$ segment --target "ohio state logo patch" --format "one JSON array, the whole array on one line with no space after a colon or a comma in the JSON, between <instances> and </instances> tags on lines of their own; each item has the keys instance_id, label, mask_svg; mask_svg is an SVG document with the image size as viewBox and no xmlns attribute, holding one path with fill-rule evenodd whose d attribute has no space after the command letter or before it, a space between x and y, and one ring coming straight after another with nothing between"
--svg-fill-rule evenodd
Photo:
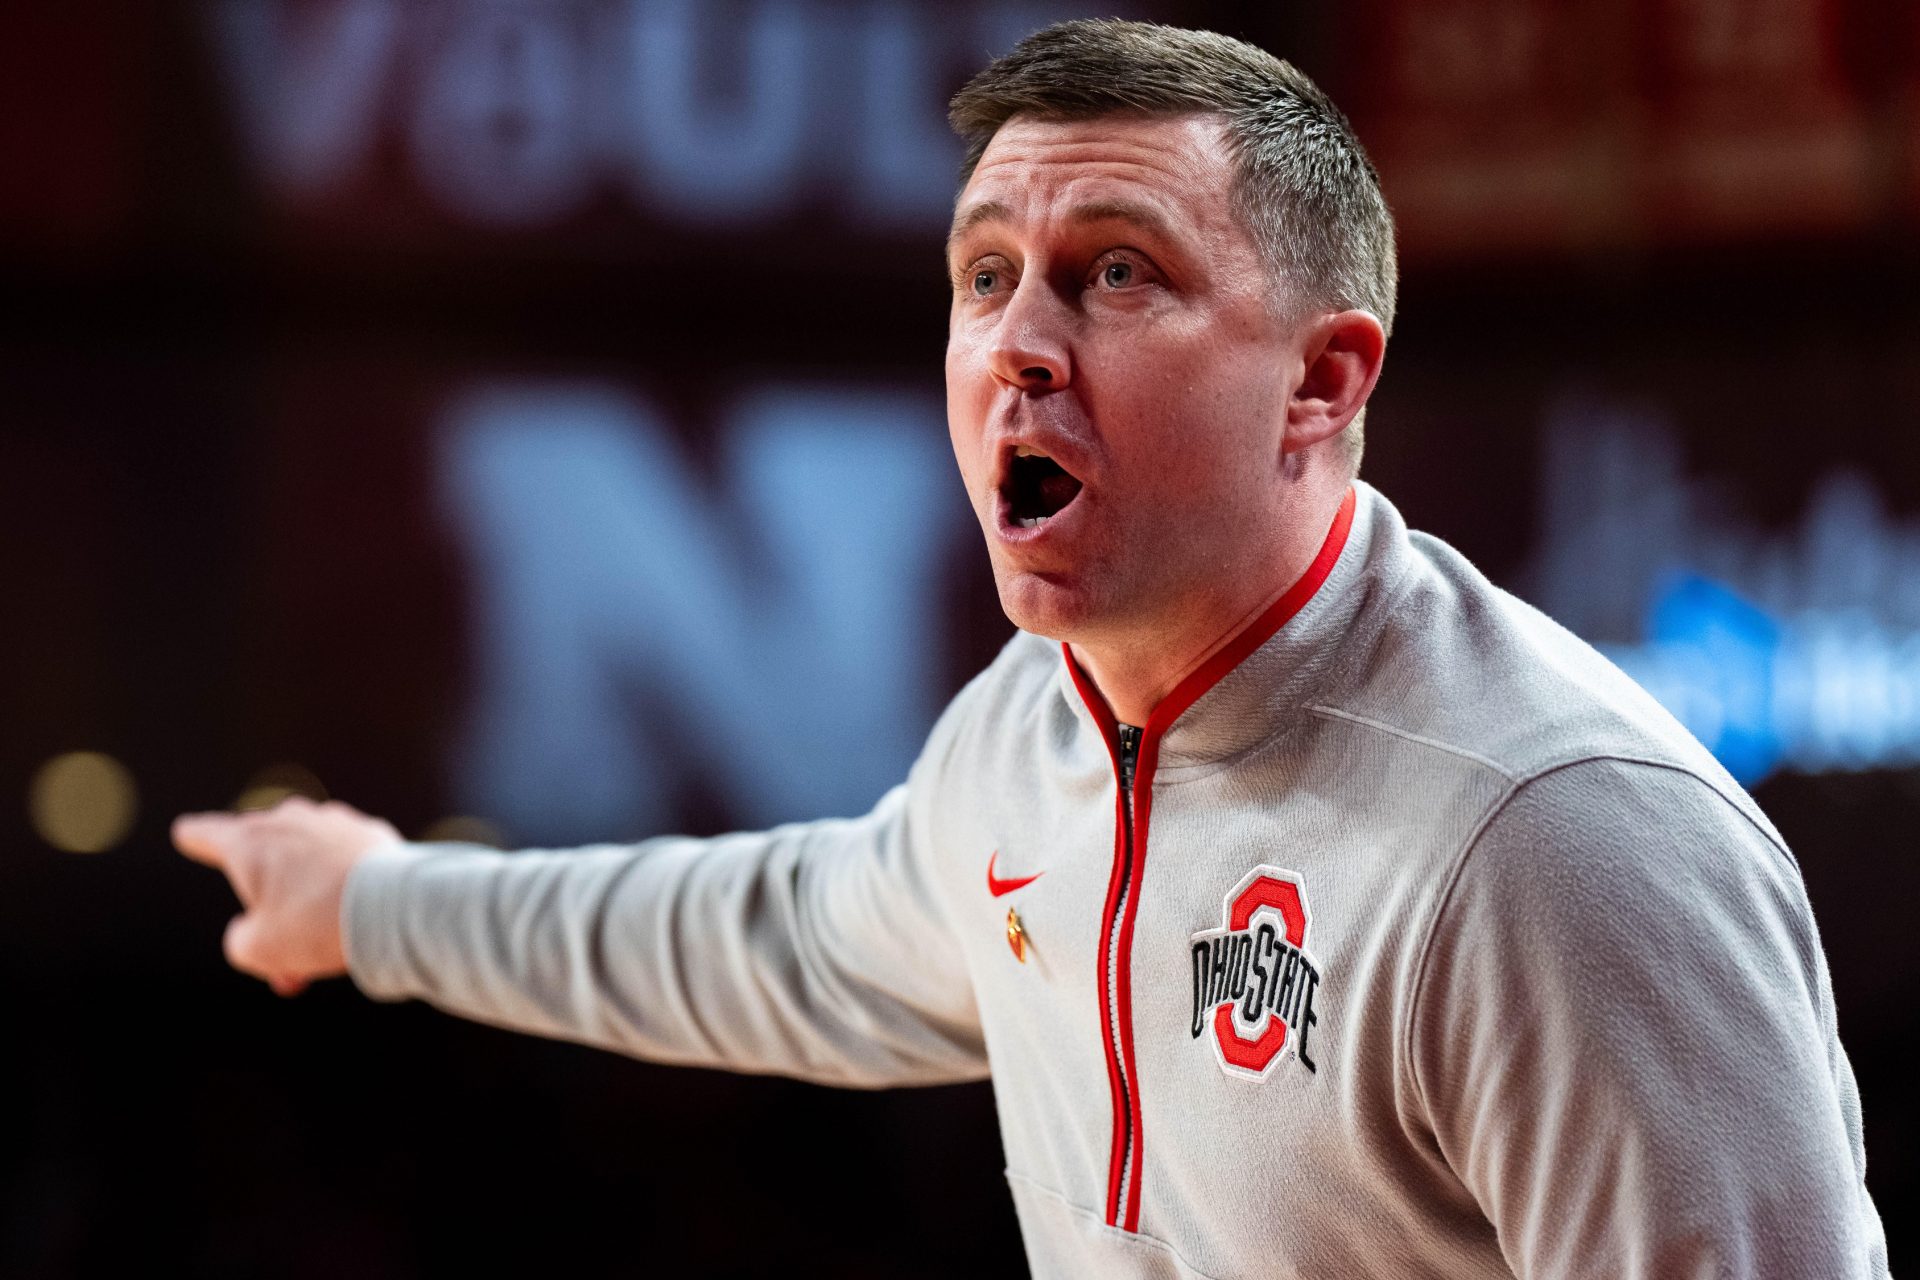
<instances>
[{"instance_id":1,"label":"ohio state logo patch","mask_svg":"<svg viewBox=\"0 0 1920 1280\"><path fill-rule=\"evenodd\" d=\"M1224 926L1193 934L1191 945L1193 1003L1192 1038L1208 1037L1221 1068L1231 1075L1263 1080L1283 1057L1294 1057L1310 1072L1318 1072L1307 1046L1312 1028L1319 1022L1313 1005L1321 974L1306 948L1309 916L1302 878L1295 872L1264 865L1255 868L1225 897Z\"/></svg>"}]
</instances>

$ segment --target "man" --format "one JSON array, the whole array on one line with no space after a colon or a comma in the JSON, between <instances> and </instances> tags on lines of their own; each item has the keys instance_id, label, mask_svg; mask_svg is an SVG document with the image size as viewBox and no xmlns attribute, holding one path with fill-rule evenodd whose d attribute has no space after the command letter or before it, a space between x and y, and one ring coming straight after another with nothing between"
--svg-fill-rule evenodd
<instances>
[{"instance_id":1,"label":"man","mask_svg":"<svg viewBox=\"0 0 1920 1280\"><path fill-rule=\"evenodd\" d=\"M952 110L972 149L947 253L953 284L947 374L952 441L1017 639L950 705L908 778L867 816L728 837L523 855L402 843L390 826L342 806L291 803L268 815L182 817L180 848L227 871L245 907L225 939L231 962L286 993L345 970L375 999L418 997L472 1018L645 1055L868 1087L993 1076L1012 1188L1037 1276L1884 1276L1883 1232L1864 1187L1858 1104L1811 915L1792 857L1752 801L1667 715L1592 650L1504 593L1356 480L1361 413L1381 368L1395 281L1391 225L1371 167L1336 109L1291 66L1224 37L1121 22L1076 22L1041 31L973 80Z\"/></svg>"}]
</instances>

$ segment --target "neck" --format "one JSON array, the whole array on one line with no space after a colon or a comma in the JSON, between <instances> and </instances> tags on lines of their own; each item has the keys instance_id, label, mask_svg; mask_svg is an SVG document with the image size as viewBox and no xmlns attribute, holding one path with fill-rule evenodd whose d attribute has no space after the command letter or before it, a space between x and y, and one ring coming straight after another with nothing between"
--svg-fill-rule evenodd
<instances>
[{"instance_id":1,"label":"neck","mask_svg":"<svg viewBox=\"0 0 1920 1280\"><path fill-rule=\"evenodd\" d=\"M1157 705L1298 585L1321 553L1349 487L1345 483L1331 493L1303 503L1299 519L1292 521L1259 562L1261 571L1184 601L1163 620L1115 635L1069 642L1074 657L1120 723L1145 726ZM1257 593L1230 591L1239 582L1256 584Z\"/></svg>"}]
</instances>

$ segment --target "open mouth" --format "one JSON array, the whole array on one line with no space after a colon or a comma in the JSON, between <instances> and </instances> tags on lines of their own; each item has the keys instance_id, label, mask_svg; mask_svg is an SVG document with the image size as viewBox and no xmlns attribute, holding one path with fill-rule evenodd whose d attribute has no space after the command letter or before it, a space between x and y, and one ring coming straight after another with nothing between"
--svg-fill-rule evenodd
<instances>
[{"instance_id":1,"label":"open mouth","mask_svg":"<svg viewBox=\"0 0 1920 1280\"><path fill-rule=\"evenodd\" d=\"M1082 489L1082 483L1051 458L1024 444L1016 448L1003 487L1011 522L1018 527L1028 529L1038 528L1072 502Z\"/></svg>"}]
</instances>

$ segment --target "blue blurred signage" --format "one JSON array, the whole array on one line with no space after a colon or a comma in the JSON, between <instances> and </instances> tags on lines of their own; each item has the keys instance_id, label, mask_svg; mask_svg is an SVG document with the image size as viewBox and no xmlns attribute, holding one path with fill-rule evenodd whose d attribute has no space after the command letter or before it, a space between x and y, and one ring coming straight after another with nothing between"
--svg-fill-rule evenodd
<instances>
[{"instance_id":1,"label":"blue blurred signage","mask_svg":"<svg viewBox=\"0 0 1920 1280\"><path fill-rule=\"evenodd\" d=\"M1770 534L1739 517L1724 486L1684 478L1673 432L1652 416L1583 409L1561 414L1548 431L1543 538L1528 592L1549 614L1589 639L1659 699L1744 782L1753 784L1779 768L1811 773L1920 764L1920 524L1889 519L1870 480L1853 470L1837 470L1820 478L1796 530Z\"/></svg>"},{"instance_id":2,"label":"blue blurred signage","mask_svg":"<svg viewBox=\"0 0 1920 1280\"><path fill-rule=\"evenodd\" d=\"M938 228L950 207L960 148L945 125L945 94L995 53L1068 13L1062 6L1021 0L934 5L775 0L730 5L686 0L448 0L426 5L411 0L207 0L205 12L253 166L269 185L296 207L379 181L383 145L397 150L411 179L441 210L484 227L535 229L554 224L606 193L660 219L694 225L751 225L823 203L856 228Z\"/></svg>"},{"instance_id":3,"label":"blue blurred signage","mask_svg":"<svg viewBox=\"0 0 1920 1280\"><path fill-rule=\"evenodd\" d=\"M454 773L459 802L528 840L570 842L654 833L675 822L678 797L693 784L716 790L735 821L752 826L866 809L905 773L938 711L946 669L940 579L958 539L976 536L952 463L939 399L905 393L767 388L731 406L717 483L700 474L644 399L607 385L513 384L476 389L450 409L441 438L444 514L470 558L476 658L469 727Z\"/></svg>"}]
</instances>

